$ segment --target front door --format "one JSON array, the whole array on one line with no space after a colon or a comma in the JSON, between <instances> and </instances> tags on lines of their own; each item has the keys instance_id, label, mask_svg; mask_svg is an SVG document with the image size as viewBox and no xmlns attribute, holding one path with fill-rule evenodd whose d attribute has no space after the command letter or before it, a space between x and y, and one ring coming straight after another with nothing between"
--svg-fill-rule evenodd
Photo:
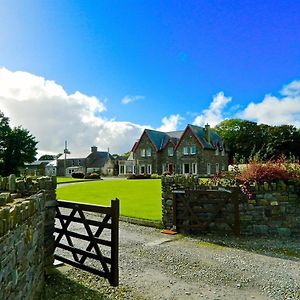
<instances>
[{"instance_id":1,"label":"front door","mask_svg":"<svg viewBox=\"0 0 300 300\"><path fill-rule=\"evenodd\" d=\"M172 174L173 172L173 164L168 164L168 172Z\"/></svg>"}]
</instances>

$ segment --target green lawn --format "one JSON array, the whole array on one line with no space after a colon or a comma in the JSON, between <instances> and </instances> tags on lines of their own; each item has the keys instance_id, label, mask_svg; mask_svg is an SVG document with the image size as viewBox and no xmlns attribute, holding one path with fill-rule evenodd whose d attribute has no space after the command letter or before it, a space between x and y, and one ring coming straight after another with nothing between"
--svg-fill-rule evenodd
<instances>
[{"instance_id":1,"label":"green lawn","mask_svg":"<svg viewBox=\"0 0 300 300\"><path fill-rule=\"evenodd\" d=\"M110 204L110 200L116 198L120 199L120 214L124 216L152 220L157 221L161 221L161 179L152 179L146 180L107 180L83 183L73 185L63 186L57 189L57 198L60 199L109 206Z\"/></svg>"}]
</instances>

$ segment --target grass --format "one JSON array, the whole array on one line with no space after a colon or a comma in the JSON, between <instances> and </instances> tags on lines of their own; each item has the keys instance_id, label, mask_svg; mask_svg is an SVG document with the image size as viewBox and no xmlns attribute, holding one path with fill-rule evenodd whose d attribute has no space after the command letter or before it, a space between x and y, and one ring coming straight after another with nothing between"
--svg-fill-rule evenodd
<instances>
[{"instance_id":1,"label":"grass","mask_svg":"<svg viewBox=\"0 0 300 300\"><path fill-rule=\"evenodd\" d=\"M161 181L158 179L151 179L147 180L143 179L144 180L107 180L90 182L73 185L63 186L57 189L57 198L60 199L93 204L109 206L111 199L120 198L120 214L123 216L143 219L155 221L161 221L162 216L161 213Z\"/></svg>"}]
</instances>

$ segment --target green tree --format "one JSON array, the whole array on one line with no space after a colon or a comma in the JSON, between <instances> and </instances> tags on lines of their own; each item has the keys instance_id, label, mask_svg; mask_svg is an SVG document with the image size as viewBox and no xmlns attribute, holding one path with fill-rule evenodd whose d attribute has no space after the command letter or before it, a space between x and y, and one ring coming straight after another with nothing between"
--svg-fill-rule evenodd
<instances>
[{"instance_id":1,"label":"green tree","mask_svg":"<svg viewBox=\"0 0 300 300\"><path fill-rule=\"evenodd\" d=\"M28 130L21 127L10 128L9 123L9 119L0 112L0 174L6 176L13 173L18 175L18 168L25 165L23 163L29 163L34 161L37 153L36 148L37 143L34 137L30 134Z\"/></svg>"},{"instance_id":2,"label":"green tree","mask_svg":"<svg viewBox=\"0 0 300 300\"><path fill-rule=\"evenodd\" d=\"M230 162L232 162L234 157L237 161L243 160L248 160L250 156L254 154L261 149L262 145L262 133L257 123L245 120L237 119L228 119L218 124L215 128L217 132L224 140L225 144L229 147L230 151Z\"/></svg>"}]
</instances>

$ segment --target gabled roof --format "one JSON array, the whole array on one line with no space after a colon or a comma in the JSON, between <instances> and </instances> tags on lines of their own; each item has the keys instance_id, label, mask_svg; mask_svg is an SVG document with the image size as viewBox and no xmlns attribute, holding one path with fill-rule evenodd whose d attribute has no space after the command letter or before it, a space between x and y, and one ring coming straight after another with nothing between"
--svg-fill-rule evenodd
<instances>
[{"instance_id":1,"label":"gabled roof","mask_svg":"<svg viewBox=\"0 0 300 300\"><path fill-rule=\"evenodd\" d=\"M207 141L206 136L205 128L194 125L188 124L183 134L182 133L182 137L189 128L196 139L203 148L204 149L209 149L213 150L217 148L223 148L224 146L223 140L221 138L214 130L210 128L210 143ZM175 146L178 147L180 143L180 141L179 140L179 143Z\"/></svg>"},{"instance_id":2,"label":"gabled roof","mask_svg":"<svg viewBox=\"0 0 300 300\"><path fill-rule=\"evenodd\" d=\"M87 161L86 163L88 168L97 167L103 167L108 160L114 160L114 158L109 152L105 151L96 151L98 152L93 152L88 155L86 159L87 159Z\"/></svg>"},{"instance_id":3,"label":"gabled roof","mask_svg":"<svg viewBox=\"0 0 300 300\"><path fill-rule=\"evenodd\" d=\"M145 132L149 138L152 143L155 147L157 151L162 150L166 145L168 143L169 137L165 132L155 131L156 130L145 129Z\"/></svg>"}]
</instances>

